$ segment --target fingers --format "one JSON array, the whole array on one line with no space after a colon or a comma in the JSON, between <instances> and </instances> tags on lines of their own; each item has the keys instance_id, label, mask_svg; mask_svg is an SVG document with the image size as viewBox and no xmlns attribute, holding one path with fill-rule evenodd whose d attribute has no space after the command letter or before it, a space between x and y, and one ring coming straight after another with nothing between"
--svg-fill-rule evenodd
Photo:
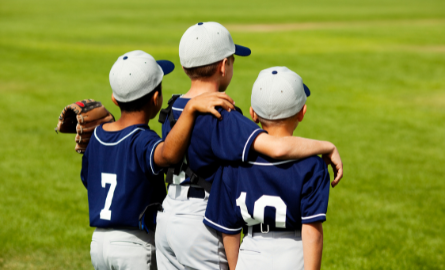
<instances>
[{"instance_id":1,"label":"fingers","mask_svg":"<svg viewBox=\"0 0 445 270\"><path fill-rule=\"evenodd\" d=\"M216 98L223 99L231 103L231 104L235 104L234 100L224 92L214 92L210 93L205 93L200 95L194 98L201 98L205 99L207 98L212 99L216 97Z\"/></svg>"},{"instance_id":2,"label":"fingers","mask_svg":"<svg viewBox=\"0 0 445 270\"><path fill-rule=\"evenodd\" d=\"M213 114L214 116L220 120L222 119L222 117L220 113L214 108L211 108L209 111L209 113Z\"/></svg>"},{"instance_id":3,"label":"fingers","mask_svg":"<svg viewBox=\"0 0 445 270\"><path fill-rule=\"evenodd\" d=\"M322 155L322 158L326 165L327 166L329 166L331 163L329 156L325 155Z\"/></svg>"},{"instance_id":4,"label":"fingers","mask_svg":"<svg viewBox=\"0 0 445 270\"><path fill-rule=\"evenodd\" d=\"M335 166L335 170L333 166L334 172L334 179L332 183L331 182L332 187L335 187L339 182L342 179L343 175L343 168L342 163L337 169Z\"/></svg>"},{"instance_id":5,"label":"fingers","mask_svg":"<svg viewBox=\"0 0 445 270\"><path fill-rule=\"evenodd\" d=\"M214 110L215 107L221 107L227 111L235 110L234 101L227 94L223 93L205 93L194 98L189 102L193 102L192 108L193 107L195 111L203 113L211 113L215 115Z\"/></svg>"},{"instance_id":6,"label":"fingers","mask_svg":"<svg viewBox=\"0 0 445 270\"><path fill-rule=\"evenodd\" d=\"M235 106L233 104L226 100L220 99L219 102L220 103L215 105L215 106L219 106L225 109L226 111L230 112L231 110L235 110Z\"/></svg>"}]
</instances>

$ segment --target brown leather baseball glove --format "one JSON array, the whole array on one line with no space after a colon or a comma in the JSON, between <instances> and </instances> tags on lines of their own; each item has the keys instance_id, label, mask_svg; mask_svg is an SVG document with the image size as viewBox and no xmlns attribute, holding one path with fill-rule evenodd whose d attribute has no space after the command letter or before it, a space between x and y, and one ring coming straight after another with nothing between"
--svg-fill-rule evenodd
<instances>
[{"instance_id":1,"label":"brown leather baseball glove","mask_svg":"<svg viewBox=\"0 0 445 270\"><path fill-rule=\"evenodd\" d=\"M95 128L102 123L110 122L114 122L115 120L114 116L109 112L106 109L101 102L90 99L85 99L66 106L62 111L59 117L59 121L55 130L56 132L67 133L76 133L75 142L76 142L75 151L82 154L84 153Z\"/></svg>"}]
</instances>

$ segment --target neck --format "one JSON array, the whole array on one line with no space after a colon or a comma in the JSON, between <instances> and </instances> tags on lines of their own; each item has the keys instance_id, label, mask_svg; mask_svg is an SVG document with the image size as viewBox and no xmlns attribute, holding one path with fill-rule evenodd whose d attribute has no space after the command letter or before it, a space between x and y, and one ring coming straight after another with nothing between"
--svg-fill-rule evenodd
<instances>
[{"instance_id":1,"label":"neck","mask_svg":"<svg viewBox=\"0 0 445 270\"><path fill-rule=\"evenodd\" d=\"M262 123L262 128L267 131L269 135L277 137L282 137L293 136L293 131L296 129L288 125L268 125L270 126L264 125Z\"/></svg>"},{"instance_id":2,"label":"neck","mask_svg":"<svg viewBox=\"0 0 445 270\"><path fill-rule=\"evenodd\" d=\"M219 90L219 82L211 78L202 80L201 79L197 80L192 80L191 82L191 86L189 90L183 97L188 98L192 98L202 94L207 93L218 92Z\"/></svg>"},{"instance_id":3,"label":"neck","mask_svg":"<svg viewBox=\"0 0 445 270\"><path fill-rule=\"evenodd\" d=\"M126 111L122 112L121 117L115 122L104 124L103 127L105 131L117 131L122 130L128 127L133 125L144 124L148 124L150 118L144 111L132 112L124 112Z\"/></svg>"}]
</instances>

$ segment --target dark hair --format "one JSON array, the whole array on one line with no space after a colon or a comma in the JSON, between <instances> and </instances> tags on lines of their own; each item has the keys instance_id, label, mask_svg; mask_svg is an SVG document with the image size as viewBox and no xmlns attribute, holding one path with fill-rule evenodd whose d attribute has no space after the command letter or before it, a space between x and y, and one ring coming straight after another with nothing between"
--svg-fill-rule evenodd
<instances>
[{"instance_id":1,"label":"dark hair","mask_svg":"<svg viewBox=\"0 0 445 270\"><path fill-rule=\"evenodd\" d=\"M162 81L154 90L147 94L143 96L142 97L130 102L121 102L117 101L118 104L121 110L121 111L130 112L135 112L143 110L144 106L148 103L149 103L153 96L155 92L159 92L160 95L162 95Z\"/></svg>"},{"instance_id":2,"label":"dark hair","mask_svg":"<svg viewBox=\"0 0 445 270\"><path fill-rule=\"evenodd\" d=\"M184 68L185 73L189 76L189 78L193 80L193 79L206 78L211 77L216 71L218 67L218 65L223 61L218 61L218 62L211 64L203 66L190 68Z\"/></svg>"}]
</instances>

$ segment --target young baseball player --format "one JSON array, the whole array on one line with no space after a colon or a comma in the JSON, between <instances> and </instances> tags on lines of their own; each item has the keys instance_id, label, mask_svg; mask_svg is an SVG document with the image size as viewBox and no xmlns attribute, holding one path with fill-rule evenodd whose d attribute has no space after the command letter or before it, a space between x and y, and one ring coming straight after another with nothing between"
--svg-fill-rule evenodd
<instances>
[{"instance_id":1,"label":"young baseball player","mask_svg":"<svg viewBox=\"0 0 445 270\"><path fill-rule=\"evenodd\" d=\"M92 237L91 248L91 260L95 269L156 269L156 262L154 242L154 233L138 230L139 216L146 206L155 202L161 202L166 195L163 173L159 173L160 168L178 162L182 157L189 139L194 120L198 112L210 112L220 118L220 113L215 110L214 106L221 106L229 110L234 108L231 99L224 94L199 96L191 100L187 105L177 123L164 141L146 124L155 117L162 105L162 88L161 84L163 77L174 69L174 65L169 61L157 61L150 55L142 51L133 51L120 56L111 69L109 76L113 94L112 99L121 109L121 117L118 121L101 125L96 128L82 159L81 179L88 192L90 226L97 227Z\"/></svg>"},{"instance_id":2,"label":"young baseball player","mask_svg":"<svg viewBox=\"0 0 445 270\"><path fill-rule=\"evenodd\" d=\"M170 182L168 178L172 175L167 174L168 194L163 203L163 212L158 213L156 239L158 267L162 269L228 269L228 266L221 234L214 229L204 225L203 220L209 196L209 186L213 181L222 178L223 165L245 161L252 150L277 159L293 159L306 157L316 154L328 154L335 165L334 170L339 170L334 185L339 181L342 175L342 167L340 158L334 145L328 142L310 140L291 136L283 137L273 137L237 111L227 112L220 110L223 117L222 122L205 115L197 116L189 146L187 150L184 164L186 169L176 170ZM171 119L178 119L191 98L203 93L226 91L233 74L234 55L246 56L250 55L250 49L234 44L230 34L220 23L206 22L191 26L182 36L179 47L180 60L184 70L191 80L190 90L184 95L169 103L171 111L163 125L163 136L168 135L174 123Z\"/></svg>"},{"instance_id":3,"label":"young baseball player","mask_svg":"<svg viewBox=\"0 0 445 270\"><path fill-rule=\"evenodd\" d=\"M231 235L238 240L225 246L231 269L241 270L246 269L320 269L323 241L322 222L326 220L329 192L329 176L326 164L319 156L313 156L305 159L280 161L252 151L249 155L245 163L232 164L224 168L223 177L215 180L212 186L212 195L209 200L204 222L208 226L222 233ZM261 71L253 87L250 113L254 122L260 122L264 130L274 136L281 137L292 136L294 130L303 119L306 111L306 100L310 93L299 75L285 67L273 67ZM239 247L239 234L243 226L248 226L239 253L238 264L236 260Z\"/></svg>"}]
</instances>

